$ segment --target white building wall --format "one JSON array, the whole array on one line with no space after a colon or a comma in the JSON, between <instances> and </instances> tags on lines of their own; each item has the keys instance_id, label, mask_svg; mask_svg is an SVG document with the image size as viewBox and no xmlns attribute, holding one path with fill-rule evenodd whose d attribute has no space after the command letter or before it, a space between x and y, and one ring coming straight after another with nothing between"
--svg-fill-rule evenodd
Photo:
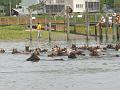
<instances>
[{"instance_id":1,"label":"white building wall","mask_svg":"<svg viewBox=\"0 0 120 90\"><path fill-rule=\"evenodd\" d=\"M66 0L65 3L66 6L70 6L73 10L73 0Z\"/></svg>"},{"instance_id":2,"label":"white building wall","mask_svg":"<svg viewBox=\"0 0 120 90\"><path fill-rule=\"evenodd\" d=\"M88 2L99 2L100 0L86 0L86 1L88 1ZM84 0L85 1L85 0Z\"/></svg>"},{"instance_id":3,"label":"white building wall","mask_svg":"<svg viewBox=\"0 0 120 90\"><path fill-rule=\"evenodd\" d=\"M85 0L66 0L66 6L70 6L73 10L73 12L84 12L85 8Z\"/></svg>"},{"instance_id":4,"label":"white building wall","mask_svg":"<svg viewBox=\"0 0 120 90\"><path fill-rule=\"evenodd\" d=\"M46 3L47 4L62 4L66 1L64 0L47 0Z\"/></svg>"},{"instance_id":5,"label":"white building wall","mask_svg":"<svg viewBox=\"0 0 120 90\"><path fill-rule=\"evenodd\" d=\"M85 10L85 0L73 0L73 12L84 12Z\"/></svg>"},{"instance_id":6,"label":"white building wall","mask_svg":"<svg viewBox=\"0 0 120 90\"><path fill-rule=\"evenodd\" d=\"M100 0L66 0L66 5L71 7L73 10L73 12L85 12L86 8L85 3L86 1L91 2L100 2Z\"/></svg>"}]
</instances>

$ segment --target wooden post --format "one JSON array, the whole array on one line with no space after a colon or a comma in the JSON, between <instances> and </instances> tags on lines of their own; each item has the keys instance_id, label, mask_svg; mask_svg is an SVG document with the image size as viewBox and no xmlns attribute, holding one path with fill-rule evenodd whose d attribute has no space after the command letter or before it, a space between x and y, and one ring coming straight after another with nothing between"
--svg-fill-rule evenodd
<instances>
[{"instance_id":1,"label":"wooden post","mask_svg":"<svg viewBox=\"0 0 120 90\"><path fill-rule=\"evenodd\" d=\"M64 32L66 32L66 15L64 15Z\"/></svg>"},{"instance_id":2,"label":"wooden post","mask_svg":"<svg viewBox=\"0 0 120 90\"><path fill-rule=\"evenodd\" d=\"M11 15L12 5L10 4L12 4L11 1L12 0L9 0L9 12L11 17Z\"/></svg>"},{"instance_id":3,"label":"wooden post","mask_svg":"<svg viewBox=\"0 0 120 90\"><path fill-rule=\"evenodd\" d=\"M69 28L70 30L69 25L70 27L69 22L69 12L68 11L69 7L68 5L66 9L68 10L66 10L67 20L67 40L68 42L70 40L69 35L70 31Z\"/></svg>"},{"instance_id":4,"label":"wooden post","mask_svg":"<svg viewBox=\"0 0 120 90\"><path fill-rule=\"evenodd\" d=\"M103 24L99 23L99 40L101 44L103 40L102 29L102 25Z\"/></svg>"},{"instance_id":5,"label":"wooden post","mask_svg":"<svg viewBox=\"0 0 120 90\"><path fill-rule=\"evenodd\" d=\"M95 41L97 41L97 26L95 24Z\"/></svg>"},{"instance_id":6,"label":"wooden post","mask_svg":"<svg viewBox=\"0 0 120 90\"><path fill-rule=\"evenodd\" d=\"M74 16L74 33L76 33L76 16Z\"/></svg>"},{"instance_id":7,"label":"wooden post","mask_svg":"<svg viewBox=\"0 0 120 90\"><path fill-rule=\"evenodd\" d=\"M44 23L45 29L47 32L48 27L46 19L46 15L43 16L45 16L44 19Z\"/></svg>"},{"instance_id":8,"label":"wooden post","mask_svg":"<svg viewBox=\"0 0 120 90\"><path fill-rule=\"evenodd\" d=\"M20 22L19 24L20 20L20 15L18 15L17 18L17 25L20 25ZM26 20L26 19L25 18L25 20Z\"/></svg>"},{"instance_id":9,"label":"wooden post","mask_svg":"<svg viewBox=\"0 0 120 90\"><path fill-rule=\"evenodd\" d=\"M119 36L120 32L119 34L120 30L119 32L119 24L115 25L117 26L117 41L119 42L120 37Z\"/></svg>"},{"instance_id":10,"label":"wooden post","mask_svg":"<svg viewBox=\"0 0 120 90\"><path fill-rule=\"evenodd\" d=\"M96 23L94 27L95 33L95 40L97 43L97 28ZM97 22L97 14L93 14L95 15L95 22Z\"/></svg>"},{"instance_id":11,"label":"wooden post","mask_svg":"<svg viewBox=\"0 0 120 90\"><path fill-rule=\"evenodd\" d=\"M51 40L51 22L49 22L49 43Z\"/></svg>"},{"instance_id":12,"label":"wooden post","mask_svg":"<svg viewBox=\"0 0 120 90\"><path fill-rule=\"evenodd\" d=\"M113 18L113 31L112 29L113 35L113 42L117 41L116 40L116 30L115 32L116 28L115 17L114 15Z\"/></svg>"},{"instance_id":13,"label":"wooden post","mask_svg":"<svg viewBox=\"0 0 120 90\"><path fill-rule=\"evenodd\" d=\"M50 4L49 13L49 42L51 42L51 12L52 14L51 9L51 0L50 0Z\"/></svg>"},{"instance_id":14,"label":"wooden post","mask_svg":"<svg viewBox=\"0 0 120 90\"><path fill-rule=\"evenodd\" d=\"M32 41L32 10L30 8L29 12L30 18L29 16L30 22L30 31L29 36L30 44Z\"/></svg>"},{"instance_id":15,"label":"wooden post","mask_svg":"<svg viewBox=\"0 0 120 90\"><path fill-rule=\"evenodd\" d=\"M120 24L118 22L118 29L119 41L120 43Z\"/></svg>"},{"instance_id":16,"label":"wooden post","mask_svg":"<svg viewBox=\"0 0 120 90\"><path fill-rule=\"evenodd\" d=\"M108 42L108 25L109 27L108 23L108 19L106 14L106 27L105 31L106 37L106 42Z\"/></svg>"},{"instance_id":17,"label":"wooden post","mask_svg":"<svg viewBox=\"0 0 120 90\"><path fill-rule=\"evenodd\" d=\"M85 2L87 3L86 10L86 42L88 48L89 45L89 22L88 9L88 1Z\"/></svg>"},{"instance_id":18,"label":"wooden post","mask_svg":"<svg viewBox=\"0 0 120 90\"><path fill-rule=\"evenodd\" d=\"M64 12L64 31L66 34L66 12L67 14L66 9L66 0L65 1Z\"/></svg>"},{"instance_id":19,"label":"wooden post","mask_svg":"<svg viewBox=\"0 0 120 90\"><path fill-rule=\"evenodd\" d=\"M7 20L7 25L10 25L10 17L8 17Z\"/></svg>"}]
</instances>

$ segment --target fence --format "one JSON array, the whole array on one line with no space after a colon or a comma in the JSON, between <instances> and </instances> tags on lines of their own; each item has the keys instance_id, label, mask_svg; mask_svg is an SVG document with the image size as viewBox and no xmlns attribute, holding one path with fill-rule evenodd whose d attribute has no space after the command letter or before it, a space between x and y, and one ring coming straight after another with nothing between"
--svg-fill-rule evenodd
<instances>
[{"instance_id":1,"label":"fence","mask_svg":"<svg viewBox=\"0 0 120 90\"><path fill-rule=\"evenodd\" d=\"M0 17L0 25L21 25L19 24L24 25L29 24L29 17L25 16L27 17L23 16L25 17ZM33 21L33 24L37 24L38 22L44 24L48 23L49 22L48 19L40 18L35 18L37 19L33 19L32 23ZM64 21L62 20L53 20L50 22L59 24L62 23L63 25Z\"/></svg>"}]
</instances>

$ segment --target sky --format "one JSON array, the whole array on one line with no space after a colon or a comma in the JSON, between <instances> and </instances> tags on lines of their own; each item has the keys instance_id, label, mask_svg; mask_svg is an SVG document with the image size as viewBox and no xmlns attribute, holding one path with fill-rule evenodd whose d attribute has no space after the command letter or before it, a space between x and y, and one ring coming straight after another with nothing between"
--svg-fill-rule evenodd
<instances>
[{"instance_id":1,"label":"sky","mask_svg":"<svg viewBox=\"0 0 120 90\"><path fill-rule=\"evenodd\" d=\"M29 6L33 4L35 4L39 2L39 0L22 0L21 5L24 6Z\"/></svg>"}]
</instances>

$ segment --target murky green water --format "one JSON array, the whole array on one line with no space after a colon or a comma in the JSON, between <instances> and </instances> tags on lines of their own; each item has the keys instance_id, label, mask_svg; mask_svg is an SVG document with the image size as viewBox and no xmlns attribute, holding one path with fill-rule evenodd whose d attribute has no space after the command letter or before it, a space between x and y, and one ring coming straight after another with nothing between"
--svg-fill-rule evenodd
<instances>
[{"instance_id":1,"label":"murky green water","mask_svg":"<svg viewBox=\"0 0 120 90\"><path fill-rule=\"evenodd\" d=\"M116 54L120 54L119 52L109 50L106 55L98 57L90 57L89 55L85 56L78 56L77 59L68 59L66 56L62 57L66 61L53 61L54 58L62 58L60 57L49 58L48 59L47 54L41 54L40 58L42 59L40 61L36 63L28 62L26 60L30 55L17 54L13 55L11 53L11 49L14 48L18 48L18 50L24 50L25 42L17 42L19 43L13 42L1 42L0 45L1 48L5 48L6 49L6 53L2 54L0 54L0 90L118 90L119 85L120 73L120 57L112 57L112 55ZM50 48L54 45L51 44L58 44L62 47L66 47L65 46L69 47L70 45L69 43L60 41L62 42L53 42L50 44L48 43L40 43L39 46L37 42L32 45L32 48L36 47L37 45L42 48ZM83 45L86 43L77 42L73 42L79 45ZM91 43L92 46L95 43Z\"/></svg>"}]
</instances>

